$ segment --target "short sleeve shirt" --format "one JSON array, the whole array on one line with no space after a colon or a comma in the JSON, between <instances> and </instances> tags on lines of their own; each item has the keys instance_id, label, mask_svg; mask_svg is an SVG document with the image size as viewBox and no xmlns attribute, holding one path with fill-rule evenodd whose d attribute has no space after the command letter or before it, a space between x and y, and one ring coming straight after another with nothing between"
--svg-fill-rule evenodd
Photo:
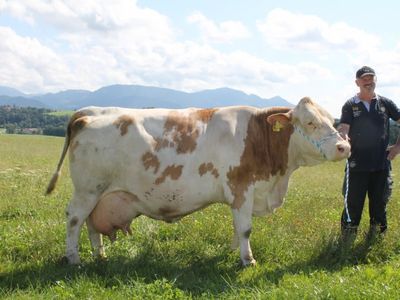
<instances>
[{"instance_id":1,"label":"short sleeve shirt","mask_svg":"<svg viewBox=\"0 0 400 300\"><path fill-rule=\"evenodd\" d=\"M392 100L378 95L370 102L369 109L356 95L345 103L342 108L340 123L344 123L350 125L350 129L349 134L351 146L351 155L348 161L350 169L350 171L377 171L387 168L389 164L386 151L389 143L389 118L396 121L400 119L400 110Z\"/></svg>"}]
</instances>

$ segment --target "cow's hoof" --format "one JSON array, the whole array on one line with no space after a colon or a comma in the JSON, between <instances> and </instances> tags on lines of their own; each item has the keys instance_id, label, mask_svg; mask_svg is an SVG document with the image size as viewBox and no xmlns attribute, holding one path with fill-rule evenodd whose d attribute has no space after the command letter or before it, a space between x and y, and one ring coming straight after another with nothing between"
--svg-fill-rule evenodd
<instances>
[{"instance_id":1,"label":"cow's hoof","mask_svg":"<svg viewBox=\"0 0 400 300\"><path fill-rule=\"evenodd\" d=\"M100 255L97 255L95 258L97 261L104 262L108 261L108 257L104 254Z\"/></svg>"},{"instance_id":2,"label":"cow's hoof","mask_svg":"<svg viewBox=\"0 0 400 300\"><path fill-rule=\"evenodd\" d=\"M78 260L72 260L66 256L61 257L58 261L58 264L63 265L78 265L80 264L80 260L78 257Z\"/></svg>"},{"instance_id":3,"label":"cow's hoof","mask_svg":"<svg viewBox=\"0 0 400 300\"><path fill-rule=\"evenodd\" d=\"M249 267L255 267L257 264L255 259L251 259L251 260L242 261L242 267L246 268Z\"/></svg>"},{"instance_id":4,"label":"cow's hoof","mask_svg":"<svg viewBox=\"0 0 400 300\"><path fill-rule=\"evenodd\" d=\"M61 257L58 261L58 264L63 265L68 265L69 261L68 263L68 258L65 256Z\"/></svg>"},{"instance_id":5,"label":"cow's hoof","mask_svg":"<svg viewBox=\"0 0 400 300\"><path fill-rule=\"evenodd\" d=\"M81 261L78 255L67 255L62 258L63 261L66 260L67 264L72 265L78 265L82 262Z\"/></svg>"}]
</instances>

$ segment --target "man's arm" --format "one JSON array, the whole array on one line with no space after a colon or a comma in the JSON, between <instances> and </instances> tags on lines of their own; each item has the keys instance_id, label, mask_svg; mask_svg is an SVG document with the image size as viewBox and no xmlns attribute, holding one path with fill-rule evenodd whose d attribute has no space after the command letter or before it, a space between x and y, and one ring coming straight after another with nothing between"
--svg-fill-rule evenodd
<instances>
[{"instance_id":1,"label":"man's arm","mask_svg":"<svg viewBox=\"0 0 400 300\"><path fill-rule=\"evenodd\" d=\"M400 135L399 135L395 144L389 147L388 148L389 153L388 154L388 158L389 160L393 160L400 152ZM399 124L400 124L400 120L399 118L396 122Z\"/></svg>"}]
</instances>

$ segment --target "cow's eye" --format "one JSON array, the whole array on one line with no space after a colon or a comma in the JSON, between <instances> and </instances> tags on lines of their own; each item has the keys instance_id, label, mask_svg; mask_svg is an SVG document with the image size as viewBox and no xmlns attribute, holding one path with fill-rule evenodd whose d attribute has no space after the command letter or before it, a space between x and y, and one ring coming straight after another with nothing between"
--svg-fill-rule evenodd
<instances>
[{"instance_id":1,"label":"cow's eye","mask_svg":"<svg viewBox=\"0 0 400 300\"><path fill-rule=\"evenodd\" d=\"M313 126L313 122L309 122L307 123L309 126Z\"/></svg>"}]
</instances>

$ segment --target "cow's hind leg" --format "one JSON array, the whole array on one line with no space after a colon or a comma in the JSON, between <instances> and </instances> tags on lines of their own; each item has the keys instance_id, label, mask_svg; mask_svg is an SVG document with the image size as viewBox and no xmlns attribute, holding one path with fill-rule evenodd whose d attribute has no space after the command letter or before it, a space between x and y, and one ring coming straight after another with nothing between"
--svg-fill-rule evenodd
<instances>
[{"instance_id":1,"label":"cow's hind leg","mask_svg":"<svg viewBox=\"0 0 400 300\"><path fill-rule=\"evenodd\" d=\"M66 212L67 221L66 226L66 256L68 263L73 264L80 264L79 249L79 239L82 226L85 221L95 206L98 198L98 196L94 194L85 194L83 195L75 193L68 206Z\"/></svg>"},{"instance_id":2,"label":"cow's hind leg","mask_svg":"<svg viewBox=\"0 0 400 300\"><path fill-rule=\"evenodd\" d=\"M234 226L235 231L234 242L235 244L235 239L237 239L239 243L240 249L240 256L243 266L255 265L257 263L253 257L249 239L251 233L252 223L252 202L248 200L243 203L243 204L240 208L236 209L236 208L232 209Z\"/></svg>"},{"instance_id":3,"label":"cow's hind leg","mask_svg":"<svg viewBox=\"0 0 400 300\"><path fill-rule=\"evenodd\" d=\"M102 235L94 229L92 222L90 218L86 219L87 230L88 228L88 233L92 249L93 256L96 258L103 259L101 258L106 258Z\"/></svg>"}]
</instances>

